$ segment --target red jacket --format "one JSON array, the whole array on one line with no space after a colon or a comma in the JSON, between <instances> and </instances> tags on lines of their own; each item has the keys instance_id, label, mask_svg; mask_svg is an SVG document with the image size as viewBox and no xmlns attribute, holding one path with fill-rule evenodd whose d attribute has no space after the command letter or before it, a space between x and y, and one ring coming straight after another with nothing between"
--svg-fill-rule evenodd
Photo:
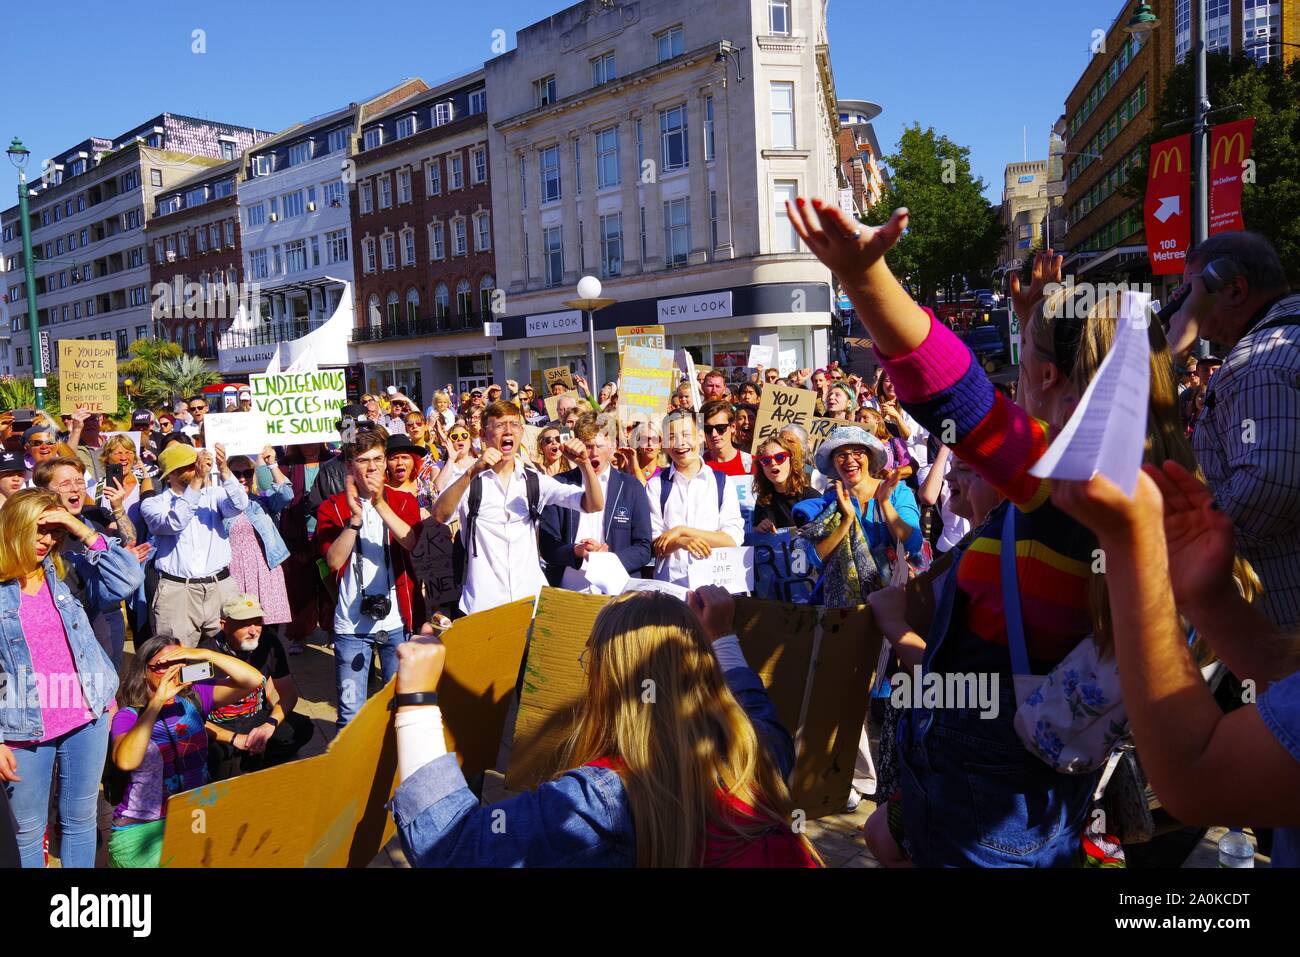
<instances>
[{"instance_id":1,"label":"red jacket","mask_svg":"<svg viewBox=\"0 0 1300 957\"><path fill-rule=\"evenodd\" d=\"M396 589L400 614L408 631L416 631L426 618L422 593L416 586L410 555L399 543L393 541L390 553L396 576ZM352 519L345 491L323 501L317 513L317 527L313 540L320 556L324 557L343 529ZM413 495L386 486L385 498L394 512L419 535L422 523L419 507ZM346 565L336 575L336 581L351 566Z\"/></svg>"}]
</instances>

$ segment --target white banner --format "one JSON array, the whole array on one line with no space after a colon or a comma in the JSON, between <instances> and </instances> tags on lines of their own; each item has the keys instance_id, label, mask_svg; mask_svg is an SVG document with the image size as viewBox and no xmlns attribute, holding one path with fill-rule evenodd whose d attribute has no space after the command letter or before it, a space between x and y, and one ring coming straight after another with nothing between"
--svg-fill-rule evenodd
<instances>
[{"instance_id":1,"label":"white banner","mask_svg":"<svg viewBox=\"0 0 1300 957\"><path fill-rule=\"evenodd\" d=\"M280 440L273 441L267 432L265 419L255 412L210 413L204 417L204 431L205 447L215 453L216 444L223 444L228 456L243 455L258 456L266 445L280 444Z\"/></svg>"},{"instance_id":2,"label":"white banner","mask_svg":"<svg viewBox=\"0 0 1300 957\"><path fill-rule=\"evenodd\" d=\"M689 584L692 589L707 585L717 585L734 594L753 591L754 585L753 547L732 547L728 548L714 548L709 558L692 560L688 568Z\"/></svg>"}]
</instances>

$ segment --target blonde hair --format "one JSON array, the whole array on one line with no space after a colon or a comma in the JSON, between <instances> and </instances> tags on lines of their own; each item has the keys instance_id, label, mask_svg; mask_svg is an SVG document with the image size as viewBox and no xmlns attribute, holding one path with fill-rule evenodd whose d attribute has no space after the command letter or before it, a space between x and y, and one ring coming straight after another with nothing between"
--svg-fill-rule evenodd
<instances>
[{"instance_id":1,"label":"blonde hair","mask_svg":"<svg viewBox=\"0 0 1300 957\"><path fill-rule=\"evenodd\" d=\"M131 453L133 461L138 460L138 456L135 445L127 436L118 434L110 437L100 452L99 458L101 463L107 465L109 455L114 449L121 448L125 449Z\"/></svg>"},{"instance_id":2,"label":"blonde hair","mask_svg":"<svg viewBox=\"0 0 1300 957\"><path fill-rule=\"evenodd\" d=\"M589 682L581 716L569 740L564 767L573 768L604 758L617 759L635 827L638 867L690 867L702 864L708 831L734 838L737 848L774 827L789 827L794 809L783 779L748 717L728 688L698 616L681 601L660 593L630 593L614 599L597 616L588 645ZM755 817L741 826L720 813L720 790L754 808ZM654 702L645 702L645 688L654 688ZM811 853L816 854L804 836L799 837Z\"/></svg>"},{"instance_id":3,"label":"blonde hair","mask_svg":"<svg viewBox=\"0 0 1300 957\"><path fill-rule=\"evenodd\" d=\"M64 509L61 498L53 491L29 487L9 497L0 513L0 581L22 580L40 565L35 553L35 534L40 518L49 509ZM58 576L63 578L65 571L56 546L49 554Z\"/></svg>"},{"instance_id":4,"label":"blonde hair","mask_svg":"<svg viewBox=\"0 0 1300 957\"><path fill-rule=\"evenodd\" d=\"M1098 298L1081 322L1072 368L1062 368L1053 349L1045 349L1041 343L1054 343L1057 322L1068 321L1070 289L1059 290L1038 304L1027 326L1032 347L1041 358L1054 363L1069 380L1076 395L1083 394L1112 346L1121 313L1121 290L1113 290ZM1146 329L1150 348L1150 387L1143 462L1155 466L1171 459L1203 479L1179 414L1177 384L1173 361L1162 327L1148 318ZM1104 575L1092 575L1090 583L1090 605L1094 639L1103 652L1109 654L1113 647L1113 632L1106 581ZM1253 600L1261 590L1259 581L1249 564L1238 556L1234 561L1234 574L1248 601Z\"/></svg>"}]
</instances>

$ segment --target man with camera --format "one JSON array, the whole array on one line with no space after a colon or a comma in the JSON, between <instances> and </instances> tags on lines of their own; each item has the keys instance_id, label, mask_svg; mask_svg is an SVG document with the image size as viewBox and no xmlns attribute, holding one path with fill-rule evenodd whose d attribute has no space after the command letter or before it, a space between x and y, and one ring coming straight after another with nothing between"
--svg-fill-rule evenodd
<instances>
[{"instance_id":1,"label":"man with camera","mask_svg":"<svg viewBox=\"0 0 1300 957\"><path fill-rule=\"evenodd\" d=\"M343 728L356 714L368 695L368 680L373 660L377 652L384 683L397 672L396 649L424 619L423 600L416 585L410 555L419 537L421 521L418 503L413 495L386 487L386 438L377 431L362 430L347 448L349 470L343 491L325 500L319 509L314 540L338 590L332 627L338 691L338 726Z\"/></svg>"}]
</instances>

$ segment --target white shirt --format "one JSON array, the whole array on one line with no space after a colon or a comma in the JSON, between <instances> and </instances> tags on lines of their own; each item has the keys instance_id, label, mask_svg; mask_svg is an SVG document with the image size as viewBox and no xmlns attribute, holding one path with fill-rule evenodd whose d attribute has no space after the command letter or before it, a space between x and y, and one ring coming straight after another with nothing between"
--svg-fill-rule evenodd
<instances>
[{"instance_id":1,"label":"white shirt","mask_svg":"<svg viewBox=\"0 0 1300 957\"><path fill-rule=\"evenodd\" d=\"M368 635L377 631L402 632L404 627L395 587L395 580L391 566L392 550L401 546L392 542L382 518L369 500L362 500L361 528L346 570L339 580L339 590L333 626L334 633L348 635ZM380 621L361 613L361 598L363 587L365 595L388 594L390 601L390 613ZM389 544L389 563L384 562L384 544L387 537ZM360 581L357 572L357 553L360 549Z\"/></svg>"},{"instance_id":2,"label":"white shirt","mask_svg":"<svg viewBox=\"0 0 1300 957\"><path fill-rule=\"evenodd\" d=\"M575 542L589 539L598 543L604 543L604 510L596 512L580 512L576 535ZM608 504L608 493L610 466L606 466L598 476L601 487L603 499Z\"/></svg>"},{"instance_id":3,"label":"white shirt","mask_svg":"<svg viewBox=\"0 0 1300 957\"><path fill-rule=\"evenodd\" d=\"M970 521L955 514L949 508L951 489L946 477L951 468L951 456L945 464L945 478L942 484L938 504L944 529L934 545L937 553L945 553L957 545L970 530ZM933 465L921 467L917 472L918 486L925 484Z\"/></svg>"},{"instance_id":4,"label":"white shirt","mask_svg":"<svg viewBox=\"0 0 1300 957\"><path fill-rule=\"evenodd\" d=\"M669 474L666 469L649 481L646 491L649 500L652 538L656 538L670 528L681 526L726 533L738 548L744 543L744 523L735 489L730 482L724 482L722 506L718 507L717 482L714 471L702 461L698 472L691 480L674 471L673 482L665 508L660 508L662 480ZM683 586L689 586L689 567L695 559L684 549L677 549L665 557L656 560L655 578Z\"/></svg>"},{"instance_id":5,"label":"white shirt","mask_svg":"<svg viewBox=\"0 0 1300 957\"><path fill-rule=\"evenodd\" d=\"M191 422L188 423L181 426L180 431L184 434L192 438L194 438L198 436L203 426Z\"/></svg>"},{"instance_id":6,"label":"white shirt","mask_svg":"<svg viewBox=\"0 0 1300 957\"><path fill-rule=\"evenodd\" d=\"M503 487L501 477L491 469L471 480L481 484L482 494L474 529L474 541L469 540L467 523L470 489L463 495L457 510L462 539L467 555L465 579L459 606L462 612L470 614L521 599L535 597L546 582L541 566L536 531L530 521L524 467L516 463ZM567 485L539 472L538 512L551 504L580 511L585 493L583 485Z\"/></svg>"},{"instance_id":7,"label":"white shirt","mask_svg":"<svg viewBox=\"0 0 1300 957\"><path fill-rule=\"evenodd\" d=\"M177 577L200 578L212 576L230 566L232 554L224 519L236 517L246 509L248 502L247 492L233 475L220 485L209 485L200 490L187 487L182 495L178 495L169 487L141 502L140 511L157 550L155 562L158 570Z\"/></svg>"}]
</instances>

